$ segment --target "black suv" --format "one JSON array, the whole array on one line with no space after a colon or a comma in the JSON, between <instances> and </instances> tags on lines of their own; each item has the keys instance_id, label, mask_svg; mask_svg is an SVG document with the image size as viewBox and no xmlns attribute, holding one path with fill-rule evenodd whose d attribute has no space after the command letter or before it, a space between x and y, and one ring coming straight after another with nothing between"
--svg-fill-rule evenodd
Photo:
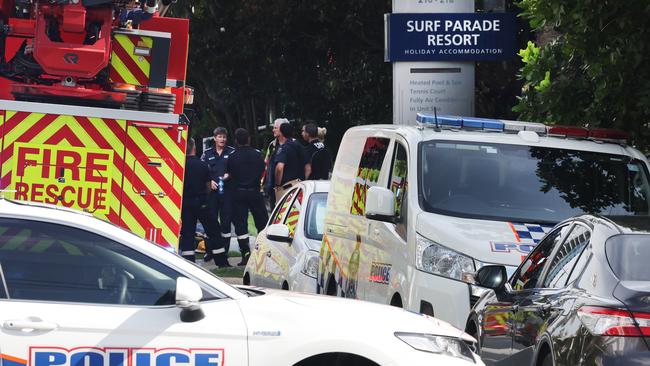
<instances>
[{"instance_id":1,"label":"black suv","mask_svg":"<svg viewBox=\"0 0 650 366\"><path fill-rule=\"evenodd\" d=\"M531 365L540 366L563 365L650 365L650 217L639 216L606 218L587 215L566 220L555 227L524 260L508 281L505 266L483 266L476 274L475 279L478 285L492 289L479 300L470 313L465 330L478 339L479 354L487 365Z\"/></svg>"}]
</instances>

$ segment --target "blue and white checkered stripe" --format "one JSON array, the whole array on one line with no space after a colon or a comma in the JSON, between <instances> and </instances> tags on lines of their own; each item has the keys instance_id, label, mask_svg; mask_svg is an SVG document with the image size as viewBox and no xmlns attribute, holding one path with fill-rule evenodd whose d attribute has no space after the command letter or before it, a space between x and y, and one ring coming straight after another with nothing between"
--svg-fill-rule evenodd
<instances>
[{"instance_id":1,"label":"blue and white checkered stripe","mask_svg":"<svg viewBox=\"0 0 650 366\"><path fill-rule=\"evenodd\" d=\"M538 244L541 240L554 226L546 224L541 224L515 223L513 222L512 224L520 239L520 243L525 243Z\"/></svg>"}]
</instances>

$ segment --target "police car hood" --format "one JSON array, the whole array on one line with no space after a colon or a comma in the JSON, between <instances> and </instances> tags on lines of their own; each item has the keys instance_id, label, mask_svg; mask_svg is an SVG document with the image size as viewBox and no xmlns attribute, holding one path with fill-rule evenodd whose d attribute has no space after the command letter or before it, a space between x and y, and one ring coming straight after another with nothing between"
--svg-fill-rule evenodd
<instances>
[{"instance_id":1,"label":"police car hood","mask_svg":"<svg viewBox=\"0 0 650 366\"><path fill-rule=\"evenodd\" d=\"M394 337L395 332L432 334L462 339L469 342L475 342L474 338L444 321L431 317L407 311L400 308L357 300L346 299L322 295L291 292L281 290L261 289L265 294L238 300L248 327L249 336L294 336L306 332L313 338L315 333L325 338L332 336L346 338L362 337L366 339L371 335Z\"/></svg>"},{"instance_id":2,"label":"police car hood","mask_svg":"<svg viewBox=\"0 0 650 366\"><path fill-rule=\"evenodd\" d=\"M424 212L417 216L416 231L420 236L448 248L484 263L501 264L513 266L518 266L522 260L548 231L554 226L547 224L469 219Z\"/></svg>"}]
</instances>

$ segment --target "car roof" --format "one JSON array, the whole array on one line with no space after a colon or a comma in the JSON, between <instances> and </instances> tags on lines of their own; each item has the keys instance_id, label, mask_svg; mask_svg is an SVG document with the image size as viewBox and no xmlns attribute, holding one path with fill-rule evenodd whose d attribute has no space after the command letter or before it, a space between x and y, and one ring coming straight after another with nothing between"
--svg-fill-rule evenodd
<instances>
[{"instance_id":1,"label":"car roof","mask_svg":"<svg viewBox=\"0 0 650 366\"><path fill-rule=\"evenodd\" d=\"M628 233L636 233L641 232L646 233L650 233L650 216L608 216L607 218L618 226L623 232Z\"/></svg>"},{"instance_id":2,"label":"car roof","mask_svg":"<svg viewBox=\"0 0 650 366\"><path fill-rule=\"evenodd\" d=\"M640 152L632 147L612 142L599 141L540 135L538 142L531 142L524 139L519 134L498 132L457 129L435 129L428 127L424 127L401 125L364 125L351 128L347 131L352 134L370 135L380 137L382 132L399 134L409 142L415 142L416 147L418 142L434 140L459 141L482 142L487 143L520 145L596 152L617 155L624 155L647 161L646 157Z\"/></svg>"},{"instance_id":3,"label":"car roof","mask_svg":"<svg viewBox=\"0 0 650 366\"><path fill-rule=\"evenodd\" d=\"M306 181L300 182L308 188L311 189L313 193L322 192L328 192L329 190L330 185L330 181L322 180L308 180Z\"/></svg>"}]
</instances>

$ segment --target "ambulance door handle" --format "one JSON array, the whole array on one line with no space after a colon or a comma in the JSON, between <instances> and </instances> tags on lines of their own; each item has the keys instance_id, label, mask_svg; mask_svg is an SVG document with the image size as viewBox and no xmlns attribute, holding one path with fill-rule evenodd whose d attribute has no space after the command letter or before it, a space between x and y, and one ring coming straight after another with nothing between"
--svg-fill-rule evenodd
<instances>
[{"instance_id":1,"label":"ambulance door handle","mask_svg":"<svg viewBox=\"0 0 650 366\"><path fill-rule=\"evenodd\" d=\"M58 324L48 322L38 321L14 320L8 320L3 323L3 328L11 330L17 330L25 332L40 331L49 331L54 330L58 328Z\"/></svg>"}]
</instances>

